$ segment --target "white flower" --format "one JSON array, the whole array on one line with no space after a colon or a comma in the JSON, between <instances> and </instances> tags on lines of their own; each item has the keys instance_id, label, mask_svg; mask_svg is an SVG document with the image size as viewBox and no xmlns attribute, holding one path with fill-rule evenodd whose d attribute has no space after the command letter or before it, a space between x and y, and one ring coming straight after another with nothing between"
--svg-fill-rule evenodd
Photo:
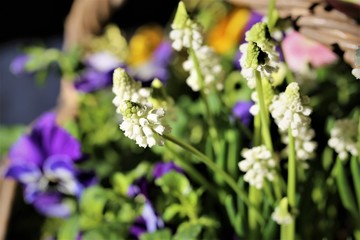
<instances>
[{"instance_id":1,"label":"white flower","mask_svg":"<svg viewBox=\"0 0 360 240\"><path fill-rule=\"evenodd\" d=\"M208 92L213 86L217 89L220 90L224 87L221 81L222 77L222 68L219 57L215 53L212 48L207 46L203 46L194 52L198 60L200 69L203 76L204 82L203 91ZM193 61L190 55L188 59L183 64L183 68L190 73L189 77L187 78L186 83L191 87L193 91L199 91L201 86L199 84L199 80L197 72Z\"/></svg>"},{"instance_id":2,"label":"white flower","mask_svg":"<svg viewBox=\"0 0 360 240\"><path fill-rule=\"evenodd\" d=\"M176 12L175 17L171 26L172 30L169 35L173 41L172 46L175 50L179 51L183 48L193 48L194 50L199 49L203 42L203 38L201 33L201 29L200 25L191 20L187 13L185 5L182 1L180 1Z\"/></svg>"},{"instance_id":3,"label":"white flower","mask_svg":"<svg viewBox=\"0 0 360 240\"><path fill-rule=\"evenodd\" d=\"M245 159L239 162L238 166L239 166L240 170L246 172L244 176L245 181L259 189L261 189L263 185L264 180L266 177L269 181L273 181L276 173L275 169L277 162L272 156L270 151L263 145L255 147L249 149L246 148L242 150L241 154Z\"/></svg>"},{"instance_id":4,"label":"white flower","mask_svg":"<svg viewBox=\"0 0 360 240\"><path fill-rule=\"evenodd\" d=\"M330 132L331 137L328 141L328 145L334 149L338 153L341 160L345 160L348 157L349 153L354 156L358 156L357 139L358 139L357 122L351 119L341 119L336 121L334 126Z\"/></svg>"},{"instance_id":5,"label":"white flower","mask_svg":"<svg viewBox=\"0 0 360 240\"><path fill-rule=\"evenodd\" d=\"M312 110L308 105L309 101L308 97L304 96L300 96L298 83L293 82L288 85L285 92L281 93L273 98L272 102L269 107L271 114L279 128L280 132L284 132L291 128L293 137L297 137L299 134L300 128L306 126L310 124L311 120L309 116Z\"/></svg>"},{"instance_id":6,"label":"white flower","mask_svg":"<svg viewBox=\"0 0 360 240\"><path fill-rule=\"evenodd\" d=\"M123 116L123 121L120 125L120 129L124 131L125 136L135 141L141 147L151 147L155 145L164 145L164 141L162 135L166 133L170 132L170 127L166 124L164 119L165 111L161 108L157 109L153 109L150 104L144 105L125 100L120 106L120 111Z\"/></svg>"},{"instance_id":7,"label":"white flower","mask_svg":"<svg viewBox=\"0 0 360 240\"><path fill-rule=\"evenodd\" d=\"M192 48L195 50L199 49L203 42L203 39L200 25L194 22L190 19L186 19L185 25L180 28L173 24L172 26L172 30L169 35L171 40L173 40L172 46L175 50L179 51L183 48Z\"/></svg>"},{"instance_id":8,"label":"white flower","mask_svg":"<svg viewBox=\"0 0 360 240\"><path fill-rule=\"evenodd\" d=\"M272 85L267 80L263 78L262 80L263 94L264 101L265 105L266 110L267 109L271 103L272 99L274 95L274 91ZM258 96L258 93L255 91L254 90L251 94L251 98L254 103L249 110L250 113L254 116L256 116L258 113L259 115L260 108Z\"/></svg>"},{"instance_id":9,"label":"white flower","mask_svg":"<svg viewBox=\"0 0 360 240\"><path fill-rule=\"evenodd\" d=\"M288 201L286 197L285 196L282 200L281 198L280 204L276 207L274 211L271 215L271 217L277 224L282 225L286 225L290 224L293 220L293 218L289 212L288 209Z\"/></svg>"},{"instance_id":10,"label":"white flower","mask_svg":"<svg viewBox=\"0 0 360 240\"><path fill-rule=\"evenodd\" d=\"M142 88L141 87L141 83L135 81L129 76L125 70L121 68L118 68L114 70L113 77L113 85L112 90L115 95L115 98L113 99L113 103L117 108L116 112L117 111L119 114L120 110L119 108L123 101L128 100L135 102L141 103L145 104L147 100L150 95L150 91L148 89Z\"/></svg>"},{"instance_id":11,"label":"white flower","mask_svg":"<svg viewBox=\"0 0 360 240\"><path fill-rule=\"evenodd\" d=\"M360 68L354 68L353 70L352 68L352 73L355 78L360 79Z\"/></svg>"},{"instance_id":12,"label":"white flower","mask_svg":"<svg viewBox=\"0 0 360 240\"><path fill-rule=\"evenodd\" d=\"M271 83L273 82L272 73L277 71L279 68L279 55L276 51L274 45L271 49L270 47L268 52L264 52L257 44L253 42L248 42L250 43L245 43L241 44L239 48L242 53L242 55L239 61L241 68L241 74L247 79L247 83L250 89L254 89L256 85L255 71L258 71L260 73L260 77L268 79Z\"/></svg>"},{"instance_id":13,"label":"white flower","mask_svg":"<svg viewBox=\"0 0 360 240\"><path fill-rule=\"evenodd\" d=\"M317 148L317 144L313 139L315 135L315 131L309 126L304 126L299 128L298 132L299 132L298 136L294 138L295 143L296 155L296 159L301 161L301 164L302 162L304 168L305 168L309 167L305 160L309 160L315 157L315 149ZM288 144L289 142L288 134L284 132L281 139L284 144ZM285 148L285 151L287 151L287 148Z\"/></svg>"}]
</instances>

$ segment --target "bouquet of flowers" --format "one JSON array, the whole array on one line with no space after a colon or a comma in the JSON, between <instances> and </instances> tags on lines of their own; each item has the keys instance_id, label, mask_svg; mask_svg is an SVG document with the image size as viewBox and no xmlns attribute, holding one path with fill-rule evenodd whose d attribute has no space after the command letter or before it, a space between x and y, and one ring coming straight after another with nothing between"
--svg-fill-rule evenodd
<instances>
[{"instance_id":1,"label":"bouquet of flowers","mask_svg":"<svg viewBox=\"0 0 360 240\"><path fill-rule=\"evenodd\" d=\"M148 25L139 27L131 37L111 23L105 27L103 33L82 46L66 52L42 47L31 47L11 64L13 72L31 74L39 80L46 80L46 70L54 63L58 64L63 81L67 81L76 90L64 100L68 104L40 115L8 150L9 165L4 173L5 177L14 179L22 185L25 202L33 206L46 220L41 229L41 239L139 239L143 240L198 239L331 239L360 238L360 113L358 69L350 65L328 48L305 37L295 30L291 21L279 17L274 4L270 4L269 11L265 14L219 1L206 1L207 5L193 5L180 1L176 12L167 26ZM70 105L75 109L75 114L64 111Z\"/></svg>"}]
</instances>

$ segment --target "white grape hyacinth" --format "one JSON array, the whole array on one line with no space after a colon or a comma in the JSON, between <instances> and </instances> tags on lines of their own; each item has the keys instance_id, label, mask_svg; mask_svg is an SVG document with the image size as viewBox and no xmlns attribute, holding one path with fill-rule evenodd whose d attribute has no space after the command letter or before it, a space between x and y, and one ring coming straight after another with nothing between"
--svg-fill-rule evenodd
<instances>
[{"instance_id":1,"label":"white grape hyacinth","mask_svg":"<svg viewBox=\"0 0 360 240\"><path fill-rule=\"evenodd\" d=\"M242 53L241 57L239 61L241 68L241 73L247 81L248 87L253 90L256 86L255 70L260 73L260 77L268 79L271 84L273 81L271 74L279 69L279 54L275 51L275 47L269 52L263 52L260 47L258 47L253 41L248 43L244 43L240 45L239 49ZM256 49L260 52L258 56L254 56L249 47L252 49ZM257 64L252 64L255 62L250 59L256 57L258 62Z\"/></svg>"},{"instance_id":2,"label":"white grape hyacinth","mask_svg":"<svg viewBox=\"0 0 360 240\"><path fill-rule=\"evenodd\" d=\"M169 35L171 40L173 40L172 45L173 49L180 51L184 48L190 48L190 47L196 50L200 48L203 42L203 39L200 26L196 23L189 19L186 21L186 25L182 28L178 28L175 26L172 27L173 30L171 31Z\"/></svg>"},{"instance_id":3,"label":"white grape hyacinth","mask_svg":"<svg viewBox=\"0 0 360 240\"><path fill-rule=\"evenodd\" d=\"M315 151L317 147L317 142L313 141L313 139L315 136L315 131L309 126L304 126L299 128L298 132L299 132L298 136L294 138L295 143L296 155L296 159L301 162L304 169L308 168L308 165L307 160L313 159L315 156ZM284 144L288 144L289 142L288 134L285 131L282 135L281 139ZM287 147L283 150L287 152Z\"/></svg>"},{"instance_id":4,"label":"white grape hyacinth","mask_svg":"<svg viewBox=\"0 0 360 240\"><path fill-rule=\"evenodd\" d=\"M121 68L116 68L113 73L113 85L112 90L115 95L113 100L113 104L117 107L117 113L120 113L120 106L125 100L129 100L135 102L145 104L150 96L150 90L141 87L141 83L136 81L131 78L125 70Z\"/></svg>"},{"instance_id":5,"label":"white grape hyacinth","mask_svg":"<svg viewBox=\"0 0 360 240\"><path fill-rule=\"evenodd\" d=\"M286 132L291 127L293 137L298 137L301 128L306 127L310 125L311 120L309 116L311 114L312 110L309 105L309 98L306 96L301 96L299 91L300 89L298 83L294 82L289 84L284 92L278 95L274 96L272 102L269 107L270 112L276 123L281 133L282 132Z\"/></svg>"},{"instance_id":6,"label":"white grape hyacinth","mask_svg":"<svg viewBox=\"0 0 360 240\"><path fill-rule=\"evenodd\" d=\"M257 189L261 189L263 186L264 179L268 179L269 181L273 181L275 177L276 173L275 169L277 162L272 156L270 151L263 145L257 146L250 149L246 148L242 150L241 155L246 159L240 161L238 165L241 171L246 172L243 179L251 185L256 187Z\"/></svg>"},{"instance_id":7,"label":"white grape hyacinth","mask_svg":"<svg viewBox=\"0 0 360 240\"><path fill-rule=\"evenodd\" d=\"M279 204L271 215L272 220L276 222L277 224L282 225L286 225L290 224L293 220L293 218L291 214L289 213L288 208L288 201L286 197L285 197L283 198L282 198Z\"/></svg>"},{"instance_id":8,"label":"white grape hyacinth","mask_svg":"<svg viewBox=\"0 0 360 240\"><path fill-rule=\"evenodd\" d=\"M203 37L201 31L201 26L195 22L190 19L187 13L184 3L180 1L178 6L174 20L171 26L172 30L170 32L169 36L172 41L173 39L172 46L173 48L178 51L182 50L184 48L192 48L196 50L200 48L203 42Z\"/></svg>"},{"instance_id":9,"label":"white grape hyacinth","mask_svg":"<svg viewBox=\"0 0 360 240\"><path fill-rule=\"evenodd\" d=\"M152 147L155 145L164 146L164 140L162 136L165 133L169 133L171 129L166 123L164 117L166 112L161 108L155 109L149 104L142 105L128 100L125 100L120 107L120 111L123 116L123 121L120 125L120 129L124 131L124 135L131 139L136 141L139 146L144 148L148 147Z\"/></svg>"},{"instance_id":10,"label":"white grape hyacinth","mask_svg":"<svg viewBox=\"0 0 360 240\"><path fill-rule=\"evenodd\" d=\"M205 92L209 92L210 89L214 87L218 90L223 90L222 75L223 72L219 57L216 54L213 49L207 46L203 46L194 52L198 60L200 69L203 75L204 85L202 88ZM190 73L189 77L187 78L186 83L190 86L193 91L198 91L202 89L200 85L198 76L193 59L189 55L189 57L183 64L184 70Z\"/></svg>"},{"instance_id":11,"label":"white grape hyacinth","mask_svg":"<svg viewBox=\"0 0 360 240\"><path fill-rule=\"evenodd\" d=\"M357 122L351 119L340 119L336 121L334 126L330 132L331 137L328 141L328 145L332 148L338 153L341 160L346 160L350 154L354 156L358 156L359 152L357 146L358 137Z\"/></svg>"}]
</instances>

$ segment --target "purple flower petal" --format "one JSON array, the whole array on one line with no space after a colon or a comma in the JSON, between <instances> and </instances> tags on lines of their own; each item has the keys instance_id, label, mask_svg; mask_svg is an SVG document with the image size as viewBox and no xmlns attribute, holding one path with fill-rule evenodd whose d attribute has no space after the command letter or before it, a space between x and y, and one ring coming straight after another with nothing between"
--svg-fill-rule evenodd
<instances>
[{"instance_id":1,"label":"purple flower petal","mask_svg":"<svg viewBox=\"0 0 360 240\"><path fill-rule=\"evenodd\" d=\"M70 206L63 201L63 196L57 193L39 193L36 197L34 202L33 203L34 207L42 214L49 217L57 217L64 218L68 217L71 213L71 209Z\"/></svg>"},{"instance_id":2,"label":"purple flower petal","mask_svg":"<svg viewBox=\"0 0 360 240\"><path fill-rule=\"evenodd\" d=\"M139 239L142 234L145 233L146 233L146 229L143 222L141 223L139 223L139 222L140 217L135 223L135 224L130 227L130 232L134 237L135 235L136 239ZM141 226L138 225L142 224L141 225Z\"/></svg>"},{"instance_id":3,"label":"purple flower petal","mask_svg":"<svg viewBox=\"0 0 360 240\"><path fill-rule=\"evenodd\" d=\"M9 151L9 158L11 162L11 163L18 164L24 163L25 164L31 164L39 166L42 164L44 156L43 152L41 150L40 146L37 145L30 136L26 135L25 135L15 142Z\"/></svg>"},{"instance_id":4,"label":"purple flower petal","mask_svg":"<svg viewBox=\"0 0 360 240\"><path fill-rule=\"evenodd\" d=\"M150 202L146 202L143 209L142 216L145 221L147 232L153 232L160 228L164 227L164 223L163 223L162 219L157 216Z\"/></svg>"},{"instance_id":5,"label":"purple flower petal","mask_svg":"<svg viewBox=\"0 0 360 240\"><path fill-rule=\"evenodd\" d=\"M246 33L247 31L251 29L251 27L257 23L262 21L263 17L263 15L257 12L253 11L251 11L251 14L249 19L247 23L244 28L244 32ZM245 39L245 36L244 37Z\"/></svg>"},{"instance_id":6,"label":"purple flower petal","mask_svg":"<svg viewBox=\"0 0 360 240\"><path fill-rule=\"evenodd\" d=\"M249 111L251 107L254 103L250 101L238 101L235 105L232 110L234 116L238 118L245 126L249 126L253 118L252 114Z\"/></svg>"},{"instance_id":7,"label":"purple flower petal","mask_svg":"<svg viewBox=\"0 0 360 240\"><path fill-rule=\"evenodd\" d=\"M25 54L21 54L14 59L12 61L10 64L10 71L15 75L19 76L28 74L26 71L26 64L29 60L30 58L31 57Z\"/></svg>"},{"instance_id":8,"label":"purple flower petal","mask_svg":"<svg viewBox=\"0 0 360 240\"><path fill-rule=\"evenodd\" d=\"M92 69L87 69L86 71L75 80L74 85L77 90L81 92L88 93L92 92L111 86L112 82L112 72L114 71L102 72Z\"/></svg>"},{"instance_id":9,"label":"purple flower petal","mask_svg":"<svg viewBox=\"0 0 360 240\"><path fill-rule=\"evenodd\" d=\"M134 185L130 185L128 189L127 195L130 197L134 197L141 193L140 190L140 188L138 186Z\"/></svg>"},{"instance_id":10,"label":"purple flower petal","mask_svg":"<svg viewBox=\"0 0 360 240\"><path fill-rule=\"evenodd\" d=\"M148 190L149 186L149 182L147 181L145 177L140 177L142 178L137 179L134 184L129 186L128 193L129 197L134 197L138 194L140 194L144 195L146 199L149 199Z\"/></svg>"},{"instance_id":11,"label":"purple flower petal","mask_svg":"<svg viewBox=\"0 0 360 240\"><path fill-rule=\"evenodd\" d=\"M56 124L57 126L56 120L56 116L55 112L50 111L42 114L36 121L33 128L34 129L40 130L41 129L55 126Z\"/></svg>"},{"instance_id":12,"label":"purple flower petal","mask_svg":"<svg viewBox=\"0 0 360 240\"><path fill-rule=\"evenodd\" d=\"M162 219L158 216L157 216L153 207L151 203L147 201L144 205L142 215L136 219L135 223L130 227L130 233L138 239L139 239L142 234L148 232L153 232L164 227L164 223Z\"/></svg>"},{"instance_id":13,"label":"purple flower petal","mask_svg":"<svg viewBox=\"0 0 360 240\"><path fill-rule=\"evenodd\" d=\"M5 173L5 177L11 177L24 184L28 184L36 182L41 178L41 172L37 166L31 163L29 164L23 163L25 164L11 164Z\"/></svg>"},{"instance_id":14,"label":"purple flower petal","mask_svg":"<svg viewBox=\"0 0 360 240\"><path fill-rule=\"evenodd\" d=\"M78 140L76 139L64 129L58 126L54 126L49 129L44 128L42 132L43 134L43 146L48 156L60 154L58 155L65 155L69 156L73 160L79 160L82 156L81 150L81 146Z\"/></svg>"},{"instance_id":15,"label":"purple flower petal","mask_svg":"<svg viewBox=\"0 0 360 240\"><path fill-rule=\"evenodd\" d=\"M170 42L166 41L161 42L159 45L156 49L153 54L153 60L157 65L161 65L164 66L168 64L171 57L173 53L173 50Z\"/></svg>"},{"instance_id":16,"label":"purple flower petal","mask_svg":"<svg viewBox=\"0 0 360 240\"><path fill-rule=\"evenodd\" d=\"M183 169L176 165L176 164L172 162L168 162L162 163L164 162L158 162L160 163L156 163L153 169L153 175L155 179L159 178L165 174L172 170L176 171L180 173L183 173Z\"/></svg>"}]
</instances>

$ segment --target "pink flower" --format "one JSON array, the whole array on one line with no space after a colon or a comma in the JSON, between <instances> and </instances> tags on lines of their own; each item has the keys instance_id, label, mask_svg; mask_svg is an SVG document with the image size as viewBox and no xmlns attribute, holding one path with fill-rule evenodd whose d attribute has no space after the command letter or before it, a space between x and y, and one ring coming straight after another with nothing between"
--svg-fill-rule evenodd
<instances>
[{"instance_id":1,"label":"pink flower","mask_svg":"<svg viewBox=\"0 0 360 240\"><path fill-rule=\"evenodd\" d=\"M282 46L285 59L290 69L296 72L301 72L306 70L308 64L314 67L318 67L332 63L337 60L337 56L330 49L325 46L302 35L299 32L293 31L287 35L282 42Z\"/></svg>"}]
</instances>

